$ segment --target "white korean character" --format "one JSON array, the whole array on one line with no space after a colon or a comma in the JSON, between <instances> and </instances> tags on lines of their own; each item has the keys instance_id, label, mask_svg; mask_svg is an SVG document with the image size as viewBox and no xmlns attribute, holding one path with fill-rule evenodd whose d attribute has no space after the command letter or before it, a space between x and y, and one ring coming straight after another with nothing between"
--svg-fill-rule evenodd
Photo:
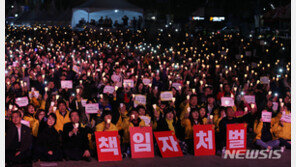
<instances>
[{"instance_id":1,"label":"white korean character","mask_svg":"<svg viewBox=\"0 0 296 167\"><path fill-rule=\"evenodd\" d=\"M171 151L178 152L178 148L177 145L178 143L174 140L173 136L168 136L170 137L159 137L159 140L163 142L162 152L163 151L164 153L167 149ZM170 146L167 142L167 140L170 140L172 144L173 147Z\"/></svg>"},{"instance_id":2,"label":"white korean character","mask_svg":"<svg viewBox=\"0 0 296 167\"><path fill-rule=\"evenodd\" d=\"M244 133L244 129L239 130L241 131L237 130L233 130L235 131L230 130L229 133L229 138L230 146L228 147L233 148L244 148L244 137L245 139Z\"/></svg>"},{"instance_id":3,"label":"white korean character","mask_svg":"<svg viewBox=\"0 0 296 167\"><path fill-rule=\"evenodd\" d=\"M196 146L196 149L199 149L201 146L207 149L213 149L212 133L212 131L208 131L208 133L205 132L201 130L200 132L196 133L196 136L199 137L199 142Z\"/></svg>"},{"instance_id":4,"label":"white korean character","mask_svg":"<svg viewBox=\"0 0 296 167\"><path fill-rule=\"evenodd\" d=\"M117 142L116 137L112 137L104 138L106 137L101 137L100 139L99 137L99 142L101 142L101 145L100 143L99 147L101 150L101 152L113 152L114 154L115 155L119 155L118 150ZM108 140L109 144L107 142ZM107 147L105 148L102 147Z\"/></svg>"},{"instance_id":5,"label":"white korean character","mask_svg":"<svg viewBox=\"0 0 296 167\"><path fill-rule=\"evenodd\" d=\"M135 152L151 152L151 148L150 133L145 133L145 137L144 139L144 135L140 133L135 133L133 136L133 141L138 144L135 144ZM139 144L142 143L144 144Z\"/></svg>"}]
</instances>

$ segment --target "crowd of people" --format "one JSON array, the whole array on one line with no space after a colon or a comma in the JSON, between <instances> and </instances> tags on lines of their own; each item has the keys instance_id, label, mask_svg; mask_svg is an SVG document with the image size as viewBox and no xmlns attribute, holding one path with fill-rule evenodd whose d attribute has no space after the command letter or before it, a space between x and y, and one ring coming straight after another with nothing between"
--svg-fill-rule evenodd
<instances>
[{"instance_id":1,"label":"crowd of people","mask_svg":"<svg viewBox=\"0 0 296 167\"><path fill-rule=\"evenodd\" d=\"M119 24L118 20L115 20L113 24L113 20L107 16L105 16L105 19L102 15L97 21L93 19L91 19L89 24L93 26L99 27L110 28L126 28L129 26L135 30L137 29L141 29L143 25L143 18L144 17L140 16L136 19L136 17L132 17L134 18L129 22L129 16L128 18L125 14L122 18L122 22L123 23ZM78 27L82 27L86 25L87 25L87 21L83 18L82 18L77 25Z\"/></svg>"},{"instance_id":2,"label":"crowd of people","mask_svg":"<svg viewBox=\"0 0 296 167\"><path fill-rule=\"evenodd\" d=\"M291 113L291 102L290 59L289 46L287 42L272 35L268 38L264 36L244 36L238 33L226 34L217 32L197 33L166 31L160 32L152 38L145 29L136 31L125 30L95 29L87 29L81 32L74 31L68 27L34 25L29 27L23 26L19 27L6 25L5 57L5 98L5 110L6 124L5 131L6 145L5 150L7 163L21 163L40 160L45 161L58 161L64 159L89 161L91 156L96 157L96 150L94 136L95 131L119 131L122 154L125 158L130 156L129 133L129 127L137 127L150 126L155 131L174 131L184 154L193 154L193 126L211 124L215 125L217 155L221 153L226 144L226 125L234 123L247 123L248 148L258 147L270 150L283 147L290 148L291 144L291 123L281 120L283 114L287 115ZM85 104L98 103L100 109L95 113L90 114L85 111ZM230 97L236 102L234 106L225 106L221 104L221 97ZM272 113L272 122L262 122L261 113L265 110ZM164 91L172 91L173 97L170 101L162 101L160 94ZM146 104L135 104L135 96L140 94L146 96ZM245 95L255 95L255 103L250 103L245 99ZM61 81L72 81L71 87L66 87ZM113 86L114 92L105 91L106 86ZM150 118L150 123L143 121L142 116ZM133 84L126 84L125 79L133 80Z\"/></svg>"}]
</instances>

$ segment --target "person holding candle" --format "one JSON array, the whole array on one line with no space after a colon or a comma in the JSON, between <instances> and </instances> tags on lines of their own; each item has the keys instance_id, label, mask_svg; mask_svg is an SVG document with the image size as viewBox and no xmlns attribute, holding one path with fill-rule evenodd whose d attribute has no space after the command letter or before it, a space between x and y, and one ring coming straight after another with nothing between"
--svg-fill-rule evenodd
<instances>
[{"instance_id":1,"label":"person holding candle","mask_svg":"<svg viewBox=\"0 0 296 167\"><path fill-rule=\"evenodd\" d=\"M76 111L71 111L71 113L69 113L70 118L70 122L69 122L65 124L64 123L62 136L63 140L63 151L65 155L66 159L75 160L83 160L90 161L90 155L91 157L89 146L88 134L88 130L85 126L80 123L79 119L79 113Z\"/></svg>"},{"instance_id":2,"label":"person holding candle","mask_svg":"<svg viewBox=\"0 0 296 167\"><path fill-rule=\"evenodd\" d=\"M104 121L95 126L96 131L118 131L117 127L116 126L116 125L111 122L112 120L112 112L109 110L104 110L102 116L103 120Z\"/></svg>"}]
</instances>

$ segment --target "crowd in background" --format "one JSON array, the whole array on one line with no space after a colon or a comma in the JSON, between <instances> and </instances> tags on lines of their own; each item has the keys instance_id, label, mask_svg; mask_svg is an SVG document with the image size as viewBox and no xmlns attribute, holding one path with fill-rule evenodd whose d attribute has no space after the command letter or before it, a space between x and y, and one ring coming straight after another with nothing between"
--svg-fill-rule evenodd
<instances>
[{"instance_id":1,"label":"crowd in background","mask_svg":"<svg viewBox=\"0 0 296 167\"><path fill-rule=\"evenodd\" d=\"M269 150L281 147L291 148L291 123L281 121L282 114L291 114L291 90L289 42L279 39L270 34L268 38L264 36L243 36L239 33L226 34L217 32L193 33L164 30L152 37L147 33L146 29L135 31L126 30L94 29L88 29L78 32L67 27L47 26L40 26L36 25L29 27L6 26L5 59L5 84L6 148L6 162L10 163L36 160L55 161L64 159L79 160L83 159L87 160L96 154L94 131L119 131L122 151L124 157L130 156L129 135L129 127L148 126L152 127L153 131L174 131L184 154L193 154L193 125L211 124L215 125L217 155L225 148L226 136L226 125L233 123L246 123L248 132L248 147L261 147ZM84 105L90 103L99 103L99 111L95 114L86 114ZM230 97L234 99L236 106L226 107L221 105L221 97ZM163 91L172 91L174 98L170 101L162 101L159 94ZM136 94L146 95L146 105L134 105ZM262 122L261 115L263 109L272 113L272 122ZM61 89L61 82L65 80L71 80L73 84L73 89ZM29 104L23 107L19 106L17 100L20 96L29 98ZM255 95L255 103L247 104L244 95ZM104 93L105 86L114 86L114 93ZM130 79L134 80L134 86L128 85L123 86L124 79ZM148 124L142 120L140 116L147 116L152 121ZM268 83L259 80L262 76L269 78ZM151 81L143 83L144 79Z\"/></svg>"},{"instance_id":2,"label":"crowd in background","mask_svg":"<svg viewBox=\"0 0 296 167\"><path fill-rule=\"evenodd\" d=\"M129 22L129 16L128 18L125 14L122 18L122 20L121 24L117 21L119 20L115 20L113 24L113 20L107 16L105 16L105 19L102 15L97 21L93 19L91 19L89 25L98 27L111 28L128 28L129 26L135 30L137 29L141 29L143 26L143 18L144 17L140 16L136 19L136 17L132 17L134 18ZM87 25L87 21L83 18L82 18L77 25L78 27L82 27L86 25Z\"/></svg>"}]
</instances>

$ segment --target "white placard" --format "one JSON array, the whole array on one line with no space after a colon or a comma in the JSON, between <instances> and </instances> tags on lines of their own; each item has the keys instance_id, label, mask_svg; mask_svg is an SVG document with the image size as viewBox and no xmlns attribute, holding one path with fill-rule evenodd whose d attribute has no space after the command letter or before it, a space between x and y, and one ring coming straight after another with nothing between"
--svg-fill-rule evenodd
<instances>
[{"instance_id":1,"label":"white placard","mask_svg":"<svg viewBox=\"0 0 296 167\"><path fill-rule=\"evenodd\" d=\"M255 95L245 95L244 98L245 99L246 103L250 104L251 103L255 103Z\"/></svg>"},{"instance_id":2,"label":"white placard","mask_svg":"<svg viewBox=\"0 0 296 167\"><path fill-rule=\"evenodd\" d=\"M149 126L151 121L151 118L147 116L139 116L145 123L146 126Z\"/></svg>"},{"instance_id":3,"label":"white placard","mask_svg":"<svg viewBox=\"0 0 296 167\"><path fill-rule=\"evenodd\" d=\"M88 114L94 114L98 113L99 108L99 104L97 103L92 103L90 104L86 104L85 107L85 112Z\"/></svg>"},{"instance_id":4,"label":"white placard","mask_svg":"<svg viewBox=\"0 0 296 167\"><path fill-rule=\"evenodd\" d=\"M115 82L121 82L121 76L119 75L113 74L111 77L112 81Z\"/></svg>"},{"instance_id":5,"label":"white placard","mask_svg":"<svg viewBox=\"0 0 296 167\"><path fill-rule=\"evenodd\" d=\"M148 78L143 78L142 82L143 82L144 85L149 85L151 82L152 81Z\"/></svg>"},{"instance_id":6,"label":"white placard","mask_svg":"<svg viewBox=\"0 0 296 167\"><path fill-rule=\"evenodd\" d=\"M104 88L103 93L106 93L113 94L114 90L115 90L114 86L112 86L106 85Z\"/></svg>"},{"instance_id":7,"label":"white placard","mask_svg":"<svg viewBox=\"0 0 296 167\"><path fill-rule=\"evenodd\" d=\"M230 107L234 106L234 99L230 97L222 97L221 100L221 106L229 107L230 105Z\"/></svg>"},{"instance_id":8,"label":"white placard","mask_svg":"<svg viewBox=\"0 0 296 167\"><path fill-rule=\"evenodd\" d=\"M25 120L21 120L21 124L26 125L24 126L30 127L30 122Z\"/></svg>"},{"instance_id":9,"label":"white placard","mask_svg":"<svg viewBox=\"0 0 296 167\"><path fill-rule=\"evenodd\" d=\"M278 109L278 102L273 102L273 106L272 107L273 111L279 110Z\"/></svg>"},{"instance_id":10,"label":"white placard","mask_svg":"<svg viewBox=\"0 0 296 167\"><path fill-rule=\"evenodd\" d=\"M23 107L28 105L29 103L28 97L20 97L15 99L15 103L20 107Z\"/></svg>"},{"instance_id":11,"label":"white placard","mask_svg":"<svg viewBox=\"0 0 296 167\"><path fill-rule=\"evenodd\" d=\"M172 101L173 97L173 92L171 91L163 91L162 93L161 91L160 97L161 101Z\"/></svg>"},{"instance_id":12,"label":"white placard","mask_svg":"<svg viewBox=\"0 0 296 167\"><path fill-rule=\"evenodd\" d=\"M289 123L291 123L291 113L287 114L286 114L285 110L282 114L281 119L281 121Z\"/></svg>"},{"instance_id":13,"label":"white placard","mask_svg":"<svg viewBox=\"0 0 296 167\"><path fill-rule=\"evenodd\" d=\"M260 82L263 84L269 84L270 81L268 76L263 76L261 77L260 78Z\"/></svg>"},{"instance_id":14,"label":"white placard","mask_svg":"<svg viewBox=\"0 0 296 167\"><path fill-rule=\"evenodd\" d=\"M73 71L77 73L79 73L79 67L76 65L73 66Z\"/></svg>"},{"instance_id":15,"label":"white placard","mask_svg":"<svg viewBox=\"0 0 296 167\"><path fill-rule=\"evenodd\" d=\"M144 95L137 94L136 96L135 94L134 103L134 107L136 107L140 104L144 105L145 107L146 103L146 96Z\"/></svg>"},{"instance_id":16,"label":"white placard","mask_svg":"<svg viewBox=\"0 0 296 167\"><path fill-rule=\"evenodd\" d=\"M124 79L123 85L125 88L128 87L133 88L134 86L134 81L131 79Z\"/></svg>"},{"instance_id":17,"label":"white placard","mask_svg":"<svg viewBox=\"0 0 296 167\"><path fill-rule=\"evenodd\" d=\"M262 114L261 117L263 122L271 122L272 114L272 112L269 112L265 110L261 112L263 113Z\"/></svg>"},{"instance_id":18,"label":"white placard","mask_svg":"<svg viewBox=\"0 0 296 167\"><path fill-rule=\"evenodd\" d=\"M64 89L69 88L67 89L72 89L73 88L73 84L72 80L62 80L61 83L61 88Z\"/></svg>"},{"instance_id":19,"label":"white placard","mask_svg":"<svg viewBox=\"0 0 296 167\"><path fill-rule=\"evenodd\" d=\"M182 86L180 83L172 83L172 87L176 88L177 91L178 89L178 91L182 89L179 89L183 87Z\"/></svg>"}]
</instances>

